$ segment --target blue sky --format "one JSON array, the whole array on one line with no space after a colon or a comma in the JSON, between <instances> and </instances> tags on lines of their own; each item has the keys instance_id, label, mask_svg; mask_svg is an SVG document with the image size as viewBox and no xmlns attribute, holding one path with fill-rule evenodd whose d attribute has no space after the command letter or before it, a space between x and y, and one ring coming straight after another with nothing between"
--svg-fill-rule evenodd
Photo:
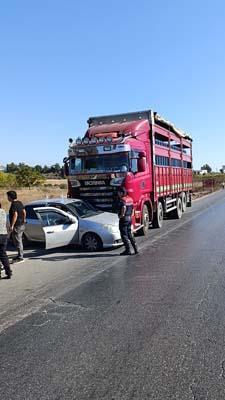
<instances>
[{"instance_id":1,"label":"blue sky","mask_svg":"<svg viewBox=\"0 0 225 400\"><path fill-rule=\"evenodd\" d=\"M225 2L221 0L159 0L155 1L149 0L115 0L111 1L95 0L0 0L0 163L17 162L25 162L31 165L61 163L67 151L68 138L82 135L86 129L86 121L90 115L99 115L149 109L153 109L192 135L193 141L194 168L199 168L206 162L215 170L225 163L225 34L224 26L225 14Z\"/></svg>"}]
</instances>

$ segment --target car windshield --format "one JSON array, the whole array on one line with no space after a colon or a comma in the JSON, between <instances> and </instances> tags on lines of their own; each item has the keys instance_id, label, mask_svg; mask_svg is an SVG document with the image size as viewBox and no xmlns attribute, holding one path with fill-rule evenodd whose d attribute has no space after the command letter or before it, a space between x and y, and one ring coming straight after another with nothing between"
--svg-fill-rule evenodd
<instances>
[{"instance_id":1,"label":"car windshield","mask_svg":"<svg viewBox=\"0 0 225 400\"><path fill-rule=\"evenodd\" d=\"M80 217L83 218L93 216L98 214L102 212L97 210L89 204L81 200L77 200L77 201L69 203L66 205L69 211L70 210L74 215L74 213Z\"/></svg>"},{"instance_id":2,"label":"car windshield","mask_svg":"<svg viewBox=\"0 0 225 400\"><path fill-rule=\"evenodd\" d=\"M70 164L71 173L90 172L103 172L107 171L114 172L125 172L129 170L129 160L128 153L119 153L113 154L112 153L105 155L91 156L76 158L71 159Z\"/></svg>"}]
</instances>

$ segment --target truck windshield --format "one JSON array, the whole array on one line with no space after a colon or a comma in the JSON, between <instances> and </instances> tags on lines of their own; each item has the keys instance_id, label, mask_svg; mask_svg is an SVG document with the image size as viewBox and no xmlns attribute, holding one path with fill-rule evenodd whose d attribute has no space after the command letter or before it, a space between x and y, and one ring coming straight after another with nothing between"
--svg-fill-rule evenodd
<instances>
[{"instance_id":1,"label":"truck windshield","mask_svg":"<svg viewBox=\"0 0 225 400\"><path fill-rule=\"evenodd\" d=\"M99 155L83 157L71 159L70 164L71 173L94 172L104 172L108 171L113 172L125 172L129 170L129 160L128 153L117 153L115 154Z\"/></svg>"}]
</instances>

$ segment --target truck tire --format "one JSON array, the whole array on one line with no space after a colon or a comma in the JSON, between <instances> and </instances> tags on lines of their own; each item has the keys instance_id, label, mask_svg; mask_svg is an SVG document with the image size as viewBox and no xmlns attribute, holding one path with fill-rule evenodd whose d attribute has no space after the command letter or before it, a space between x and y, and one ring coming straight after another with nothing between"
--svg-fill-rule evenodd
<instances>
[{"instance_id":1,"label":"truck tire","mask_svg":"<svg viewBox=\"0 0 225 400\"><path fill-rule=\"evenodd\" d=\"M149 210L146 204L143 206L142 215L142 225L143 225L142 227L138 232L139 235L144 236L147 234L149 227Z\"/></svg>"},{"instance_id":2,"label":"truck tire","mask_svg":"<svg viewBox=\"0 0 225 400\"><path fill-rule=\"evenodd\" d=\"M187 207L191 207L192 205L192 197L191 193L188 193L187 196Z\"/></svg>"},{"instance_id":3,"label":"truck tire","mask_svg":"<svg viewBox=\"0 0 225 400\"><path fill-rule=\"evenodd\" d=\"M182 201L182 212L185 212L186 211L187 203L187 198L186 193L182 193L181 199Z\"/></svg>"},{"instance_id":4,"label":"truck tire","mask_svg":"<svg viewBox=\"0 0 225 400\"><path fill-rule=\"evenodd\" d=\"M163 224L163 206L161 201L159 201L157 205L157 209L153 216L153 221L152 223L154 228L161 228Z\"/></svg>"},{"instance_id":5,"label":"truck tire","mask_svg":"<svg viewBox=\"0 0 225 400\"><path fill-rule=\"evenodd\" d=\"M182 201L180 197L178 197L177 201L177 205L176 209L173 212L173 217L176 219L180 219L182 216Z\"/></svg>"}]
</instances>

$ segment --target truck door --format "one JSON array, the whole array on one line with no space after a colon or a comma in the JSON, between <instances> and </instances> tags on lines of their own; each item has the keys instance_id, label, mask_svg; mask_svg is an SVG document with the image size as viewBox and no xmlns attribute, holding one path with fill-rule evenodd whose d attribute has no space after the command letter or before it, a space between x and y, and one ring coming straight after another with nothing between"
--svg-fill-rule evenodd
<instances>
[{"instance_id":1,"label":"truck door","mask_svg":"<svg viewBox=\"0 0 225 400\"><path fill-rule=\"evenodd\" d=\"M76 242L78 227L78 220L76 217L69 214L63 211L53 207L42 207L38 208L33 208L41 222L45 237L45 245L46 249L50 249L65 246L71 243L75 243Z\"/></svg>"}]
</instances>

